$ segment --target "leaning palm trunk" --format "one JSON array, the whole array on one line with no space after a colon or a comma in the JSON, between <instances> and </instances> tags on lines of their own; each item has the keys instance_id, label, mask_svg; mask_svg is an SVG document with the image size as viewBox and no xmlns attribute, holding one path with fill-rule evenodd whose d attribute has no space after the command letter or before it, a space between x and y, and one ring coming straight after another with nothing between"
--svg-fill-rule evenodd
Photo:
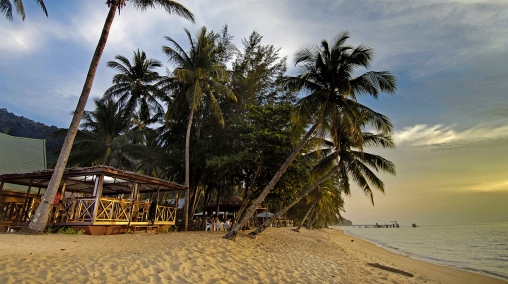
<instances>
[{"instance_id":1,"label":"leaning palm trunk","mask_svg":"<svg viewBox=\"0 0 508 284\"><path fill-rule=\"evenodd\" d=\"M112 1L100 38L91 62L84 85L69 128L52 176L45 193L36 211L29 221L21 231L26 234L40 234L46 227L50 213L53 207L53 202L58 191L59 187L72 147L92 86L99 62L107 41L110 29L113 22L118 5L117 1Z\"/></svg>"},{"instance_id":2,"label":"leaning palm trunk","mask_svg":"<svg viewBox=\"0 0 508 284\"><path fill-rule=\"evenodd\" d=\"M236 213L235 219L233 220L233 224L235 224L239 222L239 220L241 220L244 215L244 213L247 208L251 203L251 192L249 192L247 196L244 198L243 203L239 210Z\"/></svg>"},{"instance_id":3,"label":"leaning palm trunk","mask_svg":"<svg viewBox=\"0 0 508 284\"><path fill-rule=\"evenodd\" d=\"M201 186L197 186L195 190L195 192L191 208L190 209L190 216L194 216L195 212L196 212L197 206L199 203L202 195L203 189L203 187Z\"/></svg>"},{"instance_id":4,"label":"leaning palm trunk","mask_svg":"<svg viewBox=\"0 0 508 284\"><path fill-rule=\"evenodd\" d=\"M313 229L314 227L315 222L317 221L320 214L321 214L322 210L321 210L317 212L316 213L316 214L313 219L313 220L309 222L308 227L308 229Z\"/></svg>"},{"instance_id":5,"label":"leaning palm trunk","mask_svg":"<svg viewBox=\"0 0 508 284\"><path fill-rule=\"evenodd\" d=\"M185 192L184 218L185 222L184 225L184 230L187 231L188 229L188 225L190 201L190 191L189 187L190 181L190 144L190 138L192 122L193 120L194 110L195 109L191 108L186 134L185 149L185 184L184 184L187 189Z\"/></svg>"},{"instance_id":6,"label":"leaning palm trunk","mask_svg":"<svg viewBox=\"0 0 508 284\"><path fill-rule=\"evenodd\" d=\"M232 230L222 237L231 240L235 240L237 234L239 229L243 227L254 213L257 208L266 197L290 165L291 163L296 157L307 141L311 136L317 128L319 124L316 122L306 134L299 143L281 167L261 193L247 210L240 222L234 226Z\"/></svg>"},{"instance_id":7,"label":"leaning palm trunk","mask_svg":"<svg viewBox=\"0 0 508 284\"><path fill-rule=\"evenodd\" d=\"M305 222L307 218L314 209L317 204L317 202L316 200L306 213L299 226L295 229L292 230L299 233L302 226Z\"/></svg>"},{"instance_id":8,"label":"leaning palm trunk","mask_svg":"<svg viewBox=\"0 0 508 284\"><path fill-rule=\"evenodd\" d=\"M337 165L325 175L315 182L304 191L301 195L286 206L279 211L273 215L271 219L268 219L255 230L249 233L248 236L252 238L256 238L258 234L262 233L267 227L271 225L272 220L275 220L284 214L301 200L305 197L311 192L319 185L325 181L335 172L340 168L340 165Z\"/></svg>"},{"instance_id":9,"label":"leaning palm trunk","mask_svg":"<svg viewBox=\"0 0 508 284\"><path fill-rule=\"evenodd\" d=\"M241 207L238 211L233 221L233 224L235 224L240 220L241 220L246 209L251 203L252 195L256 181L257 178L260 172L262 167L262 163L259 163L253 178L252 179L250 183L250 186L247 186L243 203Z\"/></svg>"}]
</instances>

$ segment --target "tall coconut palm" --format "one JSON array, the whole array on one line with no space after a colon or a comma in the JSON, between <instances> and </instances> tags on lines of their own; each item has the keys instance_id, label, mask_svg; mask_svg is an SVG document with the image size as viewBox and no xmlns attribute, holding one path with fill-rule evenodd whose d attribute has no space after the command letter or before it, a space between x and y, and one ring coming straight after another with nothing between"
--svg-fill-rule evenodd
<instances>
[{"instance_id":1,"label":"tall coconut palm","mask_svg":"<svg viewBox=\"0 0 508 284\"><path fill-rule=\"evenodd\" d=\"M10 0L0 0L0 12L3 13L6 18L11 21L13 20L12 9L12 4ZM25 17L24 5L22 0L13 0L17 12L23 21L24 21ZM44 3L43 0L35 0L38 5L40 6L44 13L48 16L48 13Z\"/></svg>"},{"instance_id":2,"label":"tall coconut palm","mask_svg":"<svg viewBox=\"0 0 508 284\"><path fill-rule=\"evenodd\" d=\"M305 222L306 219L311 211L315 206L317 212L319 212L326 217L331 216L335 217L340 215L340 211L344 209L343 208L342 189L339 183L334 181L338 179L330 178L320 185L317 189L310 193L306 196L307 202L311 202L313 204L306 214L302 220L300 224L294 231L298 232ZM310 225L313 222L309 222Z\"/></svg>"},{"instance_id":3,"label":"tall coconut palm","mask_svg":"<svg viewBox=\"0 0 508 284\"><path fill-rule=\"evenodd\" d=\"M132 64L126 57L119 55L115 57L117 61L108 61L107 66L119 72L115 74L112 81L114 85L107 89L104 95L104 99L116 98L124 106L124 110L128 118L132 118L137 107L139 106L139 110L137 119L146 124L153 120L153 118L163 114L163 108L157 99L163 99L164 94L159 88L158 84L161 82L162 78L154 69L162 66L161 62L155 59L147 59L145 52L138 49L134 54Z\"/></svg>"},{"instance_id":4,"label":"tall coconut palm","mask_svg":"<svg viewBox=\"0 0 508 284\"><path fill-rule=\"evenodd\" d=\"M163 147L161 143L161 136L159 131L150 128L146 128L140 131L142 135L142 140L146 150L143 154L135 157L138 162L137 166L136 171L143 174L154 177L162 178L162 170L165 158L167 161L167 154Z\"/></svg>"},{"instance_id":5,"label":"tall coconut palm","mask_svg":"<svg viewBox=\"0 0 508 284\"><path fill-rule=\"evenodd\" d=\"M68 161L70 165L82 166L105 165L132 170L134 164L132 161L132 156L142 156L138 153L144 152L145 146L138 144L132 144L126 134L129 129L129 120L121 109L119 103L109 99L95 99L96 108L92 111L85 111L83 117L81 126L82 130L78 131L74 145Z\"/></svg>"},{"instance_id":6,"label":"tall coconut palm","mask_svg":"<svg viewBox=\"0 0 508 284\"><path fill-rule=\"evenodd\" d=\"M353 120L368 117L368 121L377 129L388 133L393 127L386 117L359 103L356 98L361 95L369 95L375 98L382 92L394 93L396 86L395 77L389 72L384 71L380 72L370 71L363 74L358 77L354 77L354 73L358 67L369 68L372 57L373 51L370 47L362 44L355 48L345 44L350 35L346 32L339 34L331 46L326 39L322 41L321 46L312 48L304 48L297 52L295 63L300 66L300 75L288 79L286 86L290 89L303 90L309 94L297 102L295 109L295 125L302 127L311 126L295 149L247 211L242 219L223 238L234 240L238 231L243 227L283 174L311 136L316 132L319 136L323 137L328 133L335 118L342 115L346 116ZM357 128L357 136L362 132Z\"/></svg>"},{"instance_id":7,"label":"tall coconut palm","mask_svg":"<svg viewBox=\"0 0 508 284\"><path fill-rule=\"evenodd\" d=\"M384 184L371 169L378 171L383 171L391 174L395 174L395 165L390 161L378 155L365 152L363 148L393 148L394 146L390 136L382 133L376 134L368 132L364 132L361 139L351 134L350 131L357 131L344 123L332 129L332 137L340 139L333 141L322 140L320 143L324 146L317 151L309 154L309 156L316 155L324 155L320 162L314 167L313 171L320 178L311 185L306 188L298 197L288 204L273 216L273 220L282 215L317 188L321 184L335 175L338 180L337 184L345 194L350 195L351 179L360 187L364 194L370 198L374 205L372 187L384 193ZM254 238L269 226L271 222L265 222L255 230L249 233L249 237Z\"/></svg>"},{"instance_id":8,"label":"tall coconut palm","mask_svg":"<svg viewBox=\"0 0 508 284\"><path fill-rule=\"evenodd\" d=\"M212 32L208 33L206 28L202 27L198 32L194 40L189 31L185 29L190 45L190 49L187 53L175 40L170 37L165 37L171 44L171 46L163 46L163 50L168 57L169 61L176 65L176 69L173 72L173 78L179 86L177 96L181 96L188 102L189 112L190 112L187 127L185 147L185 180L184 185L189 188L190 178L190 138L194 115L205 104L214 115L219 123L224 126L224 120L218 100L219 95L224 97L229 100L236 101L236 96L225 84L229 79L228 73L224 66L217 59L217 48L215 42L216 35ZM188 222L190 195L189 190L186 191L185 214L185 231L188 227ZM166 121L169 121L173 112L171 106L167 112Z\"/></svg>"},{"instance_id":9,"label":"tall coconut palm","mask_svg":"<svg viewBox=\"0 0 508 284\"><path fill-rule=\"evenodd\" d=\"M109 34L116 12L125 7L127 2L135 8L143 11L149 8L161 8L170 14L174 13L189 20L194 21L194 15L182 5L175 1L169 0L107 0L106 3L109 7L109 11L97 46L92 59L82 91L72 118L70 126L52 176L45 194L42 199L40 204L30 221L23 229L23 233L30 233L37 234L42 232L46 226L53 202L58 190L77 131L92 87L97 68L108 38Z\"/></svg>"}]
</instances>

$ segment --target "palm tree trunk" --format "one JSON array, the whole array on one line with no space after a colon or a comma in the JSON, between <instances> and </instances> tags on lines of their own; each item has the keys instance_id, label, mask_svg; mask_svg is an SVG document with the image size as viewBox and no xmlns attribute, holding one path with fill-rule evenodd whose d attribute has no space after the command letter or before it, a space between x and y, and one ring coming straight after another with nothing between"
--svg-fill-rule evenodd
<instances>
[{"instance_id":1,"label":"palm tree trunk","mask_svg":"<svg viewBox=\"0 0 508 284\"><path fill-rule=\"evenodd\" d=\"M195 192L193 199L192 205L190 209L190 216L194 216L195 212L196 212L197 206L201 198L201 192L203 192L203 190L202 186L197 186Z\"/></svg>"},{"instance_id":2,"label":"palm tree trunk","mask_svg":"<svg viewBox=\"0 0 508 284\"><path fill-rule=\"evenodd\" d=\"M268 219L255 230L249 233L248 236L252 238L256 238L258 234L262 233L267 227L271 224L272 220L275 220L284 214L301 200L305 197L311 192L319 185L325 181L336 171L341 167L337 165L324 176L310 186L297 198L283 208L272 216L272 219Z\"/></svg>"},{"instance_id":3,"label":"palm tree trunk","mask_svg":"<svg viewBox=\"0 0 508 284\"><path fill-rule=\"evenodd\" d=\"M320 211L316 212L316 214L312 221L310 223L309 221L308 229L310 229L314 228L314 225L322 211L321 209Z\"/></svg>"},{"instance_id":4,"label":"palm tree trunk","mask_svg":"<svg viewBox=\"0 0 508 284\"><path fill-rule=\"evenodd\" d=\"M247 222L261 203L272 189L296 157L307 141L318 127L317 121L306 134L299 143L281 167L261 193L253 203L247 210L240 222L234 226L232 230L222 237L231 240L235 240L236 236L238 232Z\"/></svg>"},{"instance_id":5,"label":"palm tree trunk","mask_svg":"<svg viewBox=\"0 0 508 284\"><path fill-rule=\"evenodd\" d=\"M219 191L220 191L218 187L217 190L217 194L216 209L216 213L217 217L219 216L220 204L220 195Z\"/></svg>"},{"instance_id":6,"label":"palm tree trunk","mask_svg":"<svg viewBox=\"0 0 508 284\"><path fill-rule=\"evenodd\" d=\"M184 219L185 221L184 226L184 230L187 231L188 229L189 210L190 194L189 190L190 178L190 139L192 122L194 114L194 110L195 109L191 108L187 129L186 135L185 148L185 181L184 185L187 189L185 193Z\"/></svg>"},{"instance_id":7,"label":"palm tree trunk","mask_svg":"<svg viewBox=\"0 0 508 284\"><path fill-rule=\"evenodd\" d=\"M251 197L254 189L256 180L262 168L262 163L259 163L255 173L251 181L246 185L246 189L244 198L243 203L241 207L237 212L232 224L236 224L243 216L243 214L246 209L250 204Z\"/></svg>"},{"instance_id":8,"label":"palm tree trunk","mask_svg":"<svg viewBox=\"0 0 508 284\"><path fill-rule=\"evenodd\" d=\"M202 230L205 230L206 228L206 221L207 215L205 215L205 211L207 214L207 208L210 198L211 190L210 186L206 186L208 187L205 190L204 197L204 201L202 211L203 215L202 216Z\"/></svg>"},{"instance_id":9,"label":"palm tree trunk","mask_svg":"<svg viewBox=\"0 0 508 284\"><path fill-rule=\"evenodd\" d=\"M317 202L316 200L306 213L299 226L295 229L293 229L293 231L298 232L299 232L304 223L309 215L314 209L317 204Z\"/></svg>"},{"instance_id":10,"label":"palm tree trunk","mask_svg":"<svg viewBox=\"0 0 508 284\"><path fill-rule=\"evenodd\" d=\"M46 226L48 221L49 215L53 207L53 202L58 191L59 187L72 147L92 86L99 62L106 44L111 26L113 22L118 4L115 0L111 5L98 43L90 65L84 85L69 128L52 176L45 193L38 208L30 220L21 231L25 234L38 234L42 233Z\"/></svg>"}]
</instances>

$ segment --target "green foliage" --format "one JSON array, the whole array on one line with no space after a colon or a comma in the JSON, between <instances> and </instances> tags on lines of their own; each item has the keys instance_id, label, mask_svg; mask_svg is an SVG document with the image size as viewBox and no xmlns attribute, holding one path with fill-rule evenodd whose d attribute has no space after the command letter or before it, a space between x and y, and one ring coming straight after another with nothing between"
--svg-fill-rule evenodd
<instances>
[{"instance_id":1,"label":"green foliage","mask_svg":"<svg viewBox=\"0 0 508 284\"><path fill-rule=\"evenodd\" d=\"M95 99L96 110L84 112L81 126L82 130L78 131L68 163L74 166L83 166L104 165L113 166L117 168L132 169L136 166L132 156L139 156L146 152L146 147L132 142L131 137L137 133L133 132L128 132L130 123L128 117L128 113L123 112L120 104L110 99ZM61 130L60 134L65 135L66 130Z\"/></svg>"},{"instance_id":2,"label":"green foliage","mask_svg":"<svg viewBox=\"0 0 508 284\"><path fill-rule=\"evenodd\" d=\"M159 86L164 80L154 69L162 67L162 63L155 59L148 59L144 51L138 50L134 54L132 63L126 57L119 55L116 56L116 61L108 61L107 66L120 73L113 75L113 86L107 89L104 95L104 100L118 98L118 103L122 106L122 110L127 118L132 118L137 110L139 110L137 114L140 122L147 124L156 121L158 117L162 116L164 112L162 106L157 99L165 99L165 95Z\"/></svg>"},{"instance_id":3,"label":"green foliage","mask_svg":"<svg viewBox=\"0 0 508 284\"><path fill-rule=\"evenodd\" d=\"M78 229L66 226L56 226L54 227L46 227L44 231L45 234L64 234L77 235L81 235L85 233L85 230L81 229L78 230Z\"/></svg>"},{"instance_id":4,"label":"green foliage","mask_svg":"<svg viewBox=\"0 0 508 284\"><path fill-rule=\"evenodd\" d=\"M2 13L8 20L12 21L13 19L13 13L12 4L10 0L0 0L0 13ZM13 0L17 12L23 21L24 21L25 17L24 5L22 0ZM35 0L37 4L38 4L45 14L47 17L48 13L44 3L43 0Z\"/></svg>"},{"instance_id":5,"label":"green foliage","mask_svg":"<svg viewBox=\"0 0 508 284\"><path fill-rule=\"evenodd\" d=\"M243 39L241 51L234 46L226 25L220 34L202 27L194 37L185 29L190 49L185 49L172 38L166 37L170 45L162 48L175 69L162 77L155 70L163 65L157 60L147 58L145 53L138 50L131 61L119 55L107 65L118 71L103 98L95 101L95 110L85 112L69 161L70 165L87 166L99 164L109 165L179 182L188 176L191 202L197 207L207 205L234 195L257 196L277 172L294 149L295 141L300 141L307 131L313 135L307 144L285 172L266 198L272 210L277 210L301 195L303 189L341 163L336 175L321 186L319 191L308 199L316 201L316 213L310 217L317 226L335 222L343 207L342 193L349 194L350 180L359 185L367 196L372 197L372 189L384 190L382 181L375 175L376 170L395 174L394 164L381 157L364 152L364 148L394 146L389 135L393 127L387 117L359 103L357 98L363 94L377 98L381 92L394 93L396 86L395 79L390 72L369 71L357 77L357 69L370 67L373 50L364 44L354 47L347 45L348 33L341 33L331 44L325 40L317 47L300 49L295 56L300 75L286 78L286 58L279 57L279 48L262 44L262 36L255 32ZM310 208L309 204L300 205L291 213L301 217ZM189 153L189 175L185 174L185 152ZM374 134L363 131L368 125L380 133ZM296 91L308 94L296 100ZM155 123L165 123L161 128L150 128ZM0 109L0 124L6 111ZM153 1L131 1L141 5ZM66 233L68 229L62 228L60 233ZM165 120L159 115L165 111Z\"/></svg>"}]
</instances>

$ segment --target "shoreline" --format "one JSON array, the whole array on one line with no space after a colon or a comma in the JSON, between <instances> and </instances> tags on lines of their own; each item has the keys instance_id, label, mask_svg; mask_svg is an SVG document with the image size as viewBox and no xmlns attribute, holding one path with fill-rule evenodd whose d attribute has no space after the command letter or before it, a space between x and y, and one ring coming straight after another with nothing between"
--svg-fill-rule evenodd
<instances>
[{"instance_id":1,"label":"shoreline","mask_svg":"<svg viewBox=\"0 0 508 284\"><path fill-rule=\"evenodd\" d=\"M487 283L500 284L508 281L484 275L418 260L387 250L367 241L347 235L340 229L302 230L298 234L288 228L269 228L256 239L249 239L244 232L240 232L235 242L223 239L224 232L206 232L200 231L157 234L143 233L105 236L73 235L38 235L0 234L0 266L5 267L0 272L0 283L47 283L51 282L110 283L125 281L133 283L145 282L164 283L413 283Z\"/></svg>"},{"instance_id":2,"label":"shoreline","mask_svg":"<svg viewBox=\"0 0 508 284\"><path fill-rule=\"evenodd\" d=\"M458 270L472 273L481 275L492 278L498 279L507 283L508 283L508 278L501 275L498 275L494 273L478 269L470 268L459 267L448 264L444 262L436 261L423 257L418 256L410 253L399 251L395 248L390 247L374 241L362 238L362 237L350 234L342 228L334 228L332 229L340 231L345 235L355 239L357 239L373 244L375 246L393 253L401 255L405 257L408 257L415 260L424 262L436 265Z\"/></svg>"}]
</instances>

